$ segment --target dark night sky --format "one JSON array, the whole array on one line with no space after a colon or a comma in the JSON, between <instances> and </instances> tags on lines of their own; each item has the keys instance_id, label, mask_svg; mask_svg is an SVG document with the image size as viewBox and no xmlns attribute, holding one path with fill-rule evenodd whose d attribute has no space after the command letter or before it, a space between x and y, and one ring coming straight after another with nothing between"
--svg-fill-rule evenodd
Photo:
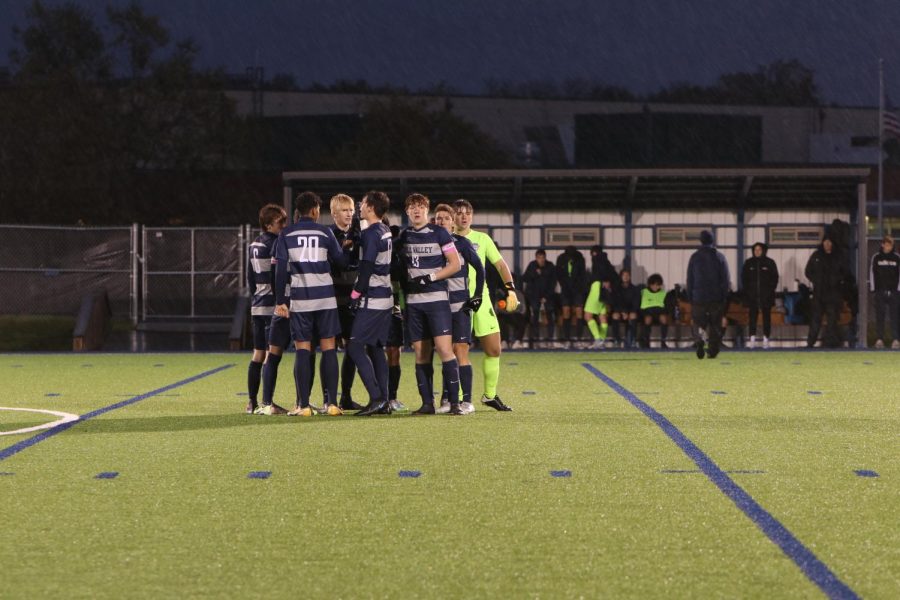
<instances>
[{"instance_id":1,"label":"dark night sky","mask_svg":"<svg viewBox=\"0 0 900 600\"><path fill-rule=\"evenodd\" d=\"M265 67L267 76L290 71L300 84L362 78L374 83L390 83L414 88L443 80L462 92L479 92L487 79L512 80L590 78L646 94L678 80L710 85L723 72L746 71L780 58L796 58L814 70L825 100L845 105L877 105L877 58L884 57L888 92L900 99L900 0L606 0L602 1L440 0L306 1L299 0L148 0L142 3L148 12L159 15L176 37L192 36L201 46L201 64L238 72L255 63ZM0 0L0 49L7 50L14 44L10 26L24 23L24 11L30 0ZM107 1L81 0L80 5L100 15Z\"/></svg>"}]
</instances>

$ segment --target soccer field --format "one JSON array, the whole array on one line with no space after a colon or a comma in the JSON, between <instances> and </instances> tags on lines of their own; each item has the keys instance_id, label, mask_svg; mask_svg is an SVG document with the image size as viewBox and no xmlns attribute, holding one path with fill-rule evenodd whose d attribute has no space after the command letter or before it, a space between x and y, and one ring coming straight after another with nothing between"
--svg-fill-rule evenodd
<instances>
[{"instance_id":1,"label":"soccer field","mask_svg":"<svg viewBox=\"0 0 900 600\"><path fill-rule=\"evenodd\" d=\"M83 416L82 420L46 430L0 436L0 513L2 521L0 596L5 597L694 597L900 597L900 404L896 355L886 352L728 352L703 362L686 352L661 353L505 353L499 394L515 411L501 414L483 407L466 417L317 417L309 419L244 415L247 358L244 354L64 355L0 355L2 407L49 410ZM62 416L0 409L0 433L37 426ZM404 357L400 399L414 409L418 404L410 355ZM293 405L292 357L281 366L276 402ZM480 395L479 355L475 355L475 393Z\"/></svg>"}]
</instances>

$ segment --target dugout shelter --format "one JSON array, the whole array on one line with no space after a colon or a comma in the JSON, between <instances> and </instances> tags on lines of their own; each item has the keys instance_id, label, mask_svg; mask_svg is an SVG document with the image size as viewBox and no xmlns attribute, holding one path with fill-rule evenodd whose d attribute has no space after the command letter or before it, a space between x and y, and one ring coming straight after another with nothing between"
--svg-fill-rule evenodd
<instances>
[{"instance_id":1,"label":"dugout shelter","mask_svg":"<svg viewBox=\"0 0 900 600\"><path fill-rule=\"evenodd\" d=\"M733 289L738 290L742 265L755 241L765 242L781 273L780 288L796 289L797 283L805 281L804 266L820 242L826 226L837 218L851 225L850 257L859 288L859 345L865 345L867 319L866 184L869 168L808 167L800 168L739 168L536 170L385 171L329 172L301 171L283 172L283 201L288 212L295 194L308 189L317 192L325 203L336 193L346 193L358 200L370 189L384 190L392 200L391 221L405 223L402 200L411 192L425 193L434 204L466 197L476 209L475 228L489 232L504 253L515 273L520 275L538 248L546 248L550 261L571 244L583 250L590 266L589 247L600 244L616 267L630 266L635 282L643 282L650 273L661 273L668 289L685 281L688 258L699 245L699 232L706 228L714 232L719 250L728 258Z\"/></svg>"}]
</instances>

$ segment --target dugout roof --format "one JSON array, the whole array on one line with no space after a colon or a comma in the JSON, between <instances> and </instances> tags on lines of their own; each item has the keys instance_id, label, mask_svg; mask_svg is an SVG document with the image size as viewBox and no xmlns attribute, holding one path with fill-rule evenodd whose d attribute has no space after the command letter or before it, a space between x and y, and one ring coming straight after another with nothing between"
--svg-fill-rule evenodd
<instances>
[{"instance_id":1,"label":"dugout roof","mask_svg":"<svg viewBox=\"0 0 900 600\"><path fill-rule=\"evenodd\" d=\"M380 189L390 196L395 207L401 206L406 194L414 192L423 193L435 201L468 198L478 209L620 209L627 206L633 208L707 209L748 208L821 208L852 209L858 205L860 184L864 184L869 174L869 168L812 167L804 168L672 169L503 170L427 171L283 172L286 205L293 194L309 188L326 199L340 192L359 198L369 189Z\"/></svg>"}]
</instances>

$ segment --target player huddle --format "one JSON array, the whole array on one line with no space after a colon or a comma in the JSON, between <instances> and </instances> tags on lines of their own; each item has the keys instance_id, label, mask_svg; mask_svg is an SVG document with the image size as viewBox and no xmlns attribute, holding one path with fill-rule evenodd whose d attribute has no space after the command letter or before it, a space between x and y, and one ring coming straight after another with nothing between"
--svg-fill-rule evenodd
<instances>
[{"instance_id":1,"label":"player huddle","mask_svg":"<svg viewBox=\"0 0 900 600\"><path fill-rule=\"evenodd\" d=\"M405 229L391 228L385 217L391 202L384 192L370 190L359 203L357 219L355 201L344 193L331 198L332 227L318 224L322 202L314 192L301 192L294 201L294 224L288 225L286 211L274 204L264 206L258 215L262 234L250 244L248 276L254 351L248 370L248 413L308 417L318 414L336 416L355 409L361 417L406 409L397 397L401 372L398 354L407 341L415 350L416 380L422 404L412 415L444 414L465 415L475 411L472 401L473 371L468 352L473 336L479 338L484 353L482 365L484 384L482 403L499 411L510 411L497 394L500 366L500 328L485 286L485 266L489 261L498 270L507 291L507 305L514 311L517 301L510 271L489 235L471 230L473 207L466 199L437 206L431 221L429 198L413 193L404 200L409 226ZM297 404L290 412L273 402L279 364L284 350L292 341L295 348L294 379ZM323 399L322 409L311 404L317 348L322 352L319 373ZM350 389L357 371L369 397L365 407L353 401ZM441 359L442 392L440 407L435 407L433 354ZM337 347L345 348L343 364L338 368Z\"/></svg>"}]
</instances>

